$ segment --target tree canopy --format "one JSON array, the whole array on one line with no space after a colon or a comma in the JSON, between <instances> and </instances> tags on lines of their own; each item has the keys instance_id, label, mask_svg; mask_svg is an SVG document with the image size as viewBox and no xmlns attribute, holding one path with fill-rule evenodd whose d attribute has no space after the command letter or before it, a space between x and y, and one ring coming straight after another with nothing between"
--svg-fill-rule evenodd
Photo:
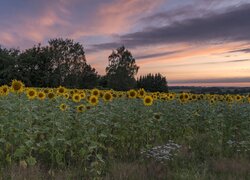
<instances>
[{"instance_id":1,"label":"tree canopy","mask_svg":"<svg viewBox=\"0 0 250 180\"><path fill-rule=\"evenodd\" d=\"M137 81L137 87L139 88L143 88L147 91L156 92L156 91L163 92L167 92L168 90L167 82L166 77L163 76L159 73L155 74L151 74L151 73L144 76L140 76L138 80Z\"/></svg>"},{"instance_id":2,"label":"tree canopy","mask_svg":"<svg viewBox=\"0 0 250 180\"><path fill-rule=\"evenodd\" d=\"M135 76L139 70L139 66L136 65L135 59L132 55L130 51L129 51L123 46L118 48L114 51L112 53L108 58L109 62L109 64L106 68L107 77L107 81L108 87L109 87L116 90L127 90L136 87L136 83Z\"/></svg>"},{"instance_id":3,"label":"tree canopy","mask_svg":"<svg viewBox=\"0 0 250 180\"><path fill-rule=\"evenodd\" d=\"M40 86L44 87L48 86L51 87L55 87L61 85L74 88L78 87L85 88L89 88L94 87L97 83L98 75L94 68L91 67L86 61L84 49L81 44L77 43L70 39L65 39L59 38L49 40L48 45L43 47L39 44L33 47L22 52L13 51L8 51L5 49L1 49L0 54L0 61L4 63L0 68L0 78L2 83L6 83L6 81L10 81L12 79L18 79L23 81L26 85L39 87ZM5 75L9 73L9 76Z\"/></svg>"}]
</instances>

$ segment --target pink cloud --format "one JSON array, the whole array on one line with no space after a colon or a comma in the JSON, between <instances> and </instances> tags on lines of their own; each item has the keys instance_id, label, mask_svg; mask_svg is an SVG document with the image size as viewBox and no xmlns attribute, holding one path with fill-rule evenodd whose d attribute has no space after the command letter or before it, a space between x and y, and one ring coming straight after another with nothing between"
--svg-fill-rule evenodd
<instances>
[{"instance_id":1,"label":"pink cloud","mask_svg":"<svg viewBox=\"0 0 250 180\"><path fill-rule=\"evenodd\" d=\"M87 25L89 26L80 27L78 31L74 32L71 38L78 38L82 36L89 35L97 34L106 35L117 34L117 33L121 34L126 32L130 30L134 26L136 22L141 16L145 16L146 14L151 12L154 8L158 7L164 0L153 0L155 1L149 0L115 0L110 3L102 4L97 7L95 15L91 18L91 22Z\"/></svg>"}]
</instances>

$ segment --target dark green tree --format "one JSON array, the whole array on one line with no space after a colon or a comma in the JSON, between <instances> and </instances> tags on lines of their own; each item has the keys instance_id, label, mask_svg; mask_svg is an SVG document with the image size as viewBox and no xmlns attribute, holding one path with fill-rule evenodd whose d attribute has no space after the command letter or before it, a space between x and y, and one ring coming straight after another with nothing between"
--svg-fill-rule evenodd
<instances>
[{"instance_id":1,"label":"dark green tree","mask_svg":"<svg viewBox=\"0 0 250 180\"><path fill-rule=\"evenodd\" d=\"M108 67L106 67L107 83L108 87L113 89L116 90L128 90L132 88L136 87L136 83L135 76L139 70L139 66L136 65L135 60L131 53L123 46L118 48L117 49L117 50L112 52L112 54L108 57L109 63Z\"/></svg>"},{"instance_id":2,"label":"dark green tree","mask_svg":"<svg viewBox=\"0 0 250 180\"><path fill-rule=\"evenodd\" d=\"M0 85L9 83L11 80L16 78L20 77L20 73L14 70L16 65L17 59L19 55L20 51L17 49L7 49L0 46Z\"/></svg>"},{"instance_id":3,"label":"dark green tree","mask_svg":"<svg viewBox=\"0 0 250 180\"><path fill-rule=\"evenodd\" d=\"M155 74L148 74L144 76L140 76L137 80L137 88L143 88L147 91L154 92L160 91L158 92L167 92L168 90L167 82L166 77L163 76L159 73Z\"/></svg>"},{"instance_id":4,"label":"dark green tree","mask_svg":"<svg viewBox=\"0 0 250 180\"><path fill-rule=\"evenodd\" d=\"M54 83L55 86L61 85L73 87L75 87L86 85L85 87L91 87L98 83L97 82L98 77L96 72L94 68L87 64L86 61L85 54L83 46L79 43L75 43L73 40L69 39L63 40L65 39L58 38L60 39L53 39L49 41L49 45L50 55L52 59L52 75ZM92 83L87 85L86 83Z\"/></svg>"},{"instance_id":5,"label":"dark green tree","mask_svg":"<svg viewBox=\"0 0 250 180\"><path fill-rule=\"evenodd\" d=\"M98 82L98 76L96 70L86 63L85 53L82 45L73 41L69 39L53 39L49 40L49 44L42 47L39 43L38 45L26 50L14 57L8 55L8 57L13 59L14 65L10 68L12 72L12 78L8 78L11 79L16 78L23 81L27 86L46 87L56 87L60 85L72 88L91 88L96 86ZM4 67L5 71L7 69Z\"/></svg>"}]
</instances>

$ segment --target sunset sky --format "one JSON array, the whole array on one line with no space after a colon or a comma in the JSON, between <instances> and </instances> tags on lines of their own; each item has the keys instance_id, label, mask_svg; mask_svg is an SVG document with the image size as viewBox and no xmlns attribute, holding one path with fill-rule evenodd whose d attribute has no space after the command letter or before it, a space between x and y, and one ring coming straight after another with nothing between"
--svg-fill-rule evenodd
<instances>
[{"instance_id":1,"label":"sunset sky","mask_svg":"<svg viewBox=\"0 0 250 180\"><path fill-rule=\"evenodd\" d=\"M0 44L4 47L9 48L14 47L22 50L29 48L38 43L45 45L49 39L59 37L72 39L84 45L87 62L93 66L100 74L104 74L108 61L108 57L115 48L124 45L132 53L140 67L138 75L159 72L168 78L169 85L221 86L250 86L250 0L128 0L0 0Z\"/></svg>"}]
</instances>

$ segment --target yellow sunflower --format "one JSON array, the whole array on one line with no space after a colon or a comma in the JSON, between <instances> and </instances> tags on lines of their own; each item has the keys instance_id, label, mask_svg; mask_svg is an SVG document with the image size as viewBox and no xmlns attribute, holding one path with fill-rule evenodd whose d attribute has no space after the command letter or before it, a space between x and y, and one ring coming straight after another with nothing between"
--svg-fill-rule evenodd
<instances>
[{"instance_id":1,"label":"yellow sunflower","mask_svg":"<svg viewBox=\"0 0 250 180\"><path fill-rule=\"evenodd\" d=\"M4 85L0 87L0 94L6 96L9 94L9 87L6 85Z\"/></svg>"},{"instance_id":2,"label":"yellow sunflower","mask_svg":"<svg viewBox=\"0 0 250 180\"><path fill-rule=\"evenodd\" d=\"M19 93L23 92L24 88L24 84L20 81L16 80L12 80L11 87L12 91L18 93Z\"/></svg>"},{"instance_id":3,"label":"yellow sunflower","mask_svg":"<svg viewBox=\"0 0 250 180\"><path fill-rule=\"evenodd\" d=\"M243 97L241 95L237 95L236 94L235 99L237 102L241 101Z\"/></svg>"},{"instance_id":4,"label":"yellow sunflower","mask_svg":"<svg viewBox=\"0 0 250 180\"><path fill-rule=\"evenodd\" d=\"M95 106L96 105L99 103L98 97L93 95L92 94L89 98L89 102L90 104Z\"/></svg>"},{"instance_id":5,"label":"yellow sunflower","mask_svg":"<svg viewBox=\"0 0 250 180\"><path fill-rule=\"evenodd\" d=\"M144 89L142 88L138 90L138 96L142 98L143 97L144 97L146 93Z\"/></svg>"},{"instance_id":6,"label":"yellow sunflower","mask_svg":"<svg viewBox=\"0 0 250 180\"><path fill-rule=\"evenodd\" d=\"M37 93L37 97L39 100L43 100L47 97L46 96L45 92L41 91Z\"/></svg>"},{"instance_id":7,"label":"yellow sunflower","mask_svg":"<svg viewBox=\"0 0 250 180\"><path fill-rule=\"evenodd\" d=\"M63 95L65 99L69 99L69 95L70 96L68 93L64 93Z\"/></svg>"},{"instance_id":8,"label":"yellow sunflower","mask_svg":"<svg viewBox=\"0 0 250 180\"><path fill-rule=\"evenodd\" d=\"M132 89L128 91L128 97L131 98L136 98L137 94L138 93L134 90Z\"/></svg>"},{"instance_id":9,"label":"yellow sunflower","mask_svg":"<svg viewBox=\"0 0 250 180\"><path fill-rule=\"evenodd\" d=\"M37 94L37 91L33 88L28 88L26 92L27 97L31 100L36 98Z\"/></svg>"},{"instance_id":10,"label":"yellow sunflower","mask_svg":"<svg viewBox=\"0 0 250 180\"><path fill-rule=\"evenodd\" d=\"M80 102L81 101L81 97L79 93L74 93L72 97L72 100L75 102Z\"/></svg>"},{"instance_id":11,"label":"yellow sunflower","mask_svg":"<svg viewBox=\"0 0 250 180\"><path fill-rule=\"evenodd\" d=\"M80 93L81 99L85 99L86 95L85 92L82 92Z\"/></svg>"},{"instance_id":12,"label":"yellow sunflower","mask_svg":"<svg viewBox=\"0 0 250 180\"><path fill-rule=\"evenodd\" d=\"M67 105L62 103L59 107L61 111L65 111L68 107Z\"/></svg>"},{"instance_id":13,"label":"yellow sunflower","mask_svg":"<svg viewBox=\"0 0 250 180\"><path fill-rule=\"evenodd\" d=\"M50 99L54 99L56 97L55 93L51 92L50 91L47 95L48 98Z\"/></svg>"},{"instance_id":14,"label":"yellow sunflower","mask_svg":"<svg viewBox=\"0 0 250 180\"><path fill-rule=\"evenodd\" d=\"M99 90L95 88L96 89L92 89L91 91L91 95L93 95L97 97L100 95L100 91Z\"/></svg>"},{"instance_id":15,"label":"yellow sunflower","mask_svg":"<svg viewBox=\"0 0 250 180\"><path fill-rule=\"evenodd\" d=\"M86 109L85 105L82 104L76 107L77 111L78 112L82 112Z\"/></svg>"},{"instance_id":16,"label":"yellow sunflower","mask_svg":"<svg viewBox=\"0 0 250 180\"><path fill-rule=\"evenodd\" d=\"M60 95L64 95L67 91L65 87L59 86L57 89L57 93Z\"/></svg>"},{"instance_id":17,"label":"yellow sunflower","mask_svg":"<svg viewBox=\"0 0 250 180\"><path fill-rule=\"evenodd\" d=\"M103 96L103 99L105 102L112 101L113 97L111 92L107 91L109 92L105 92Z\"/></svg>"},{"instance_id":18,"label":"yellow sunflower","mask_svg":"<svg viewBox=\"0 0 250 180\"><path fill-rule=\"evenodd\" d=\"M144 105L147 106L151 106L153 103L153 98L150 96L145 96L143 100Z\"/></svg>"}]
</instances>

